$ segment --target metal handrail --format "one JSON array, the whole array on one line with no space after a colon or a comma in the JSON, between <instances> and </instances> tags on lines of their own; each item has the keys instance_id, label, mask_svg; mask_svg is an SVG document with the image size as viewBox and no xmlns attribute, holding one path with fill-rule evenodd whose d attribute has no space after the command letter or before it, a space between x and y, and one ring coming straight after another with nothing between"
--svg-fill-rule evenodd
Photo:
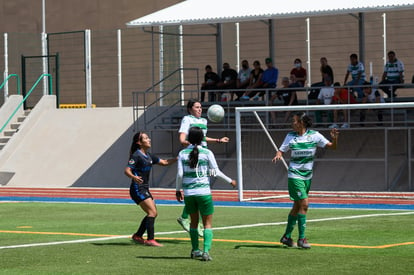
<instances>
[{"instance_id":1,"label":"metal handrail","mask_svg":"<svg viewBox=\"0 0 414 275\"><path fill-rule=\"evenodd\" d=\"M187 85L182 81L180 75L180 80L178 84L172 88L166 91L162 91L162 95L158 97L152 102L150 104L146 104L146 94L153 94L155 87L160 85L170 78L183 71L195 71L196 73L197 83L191 85L197 85L199 88L199 82L198 84L199 77L197 68L178 68L166 76L161 80L155 83L149 88L142 92L133 92L133 108L134 132L138 126L138 110L141 109L138 104L138 94L143 94L144 98L143 106L144 112L143 117L144 115L144 122L145 130L147 125L155 120L147 121L147 115L145 111L150 107L155 106L163 100L167 96L174 92L183 92L183 86ZM176 105L181 103L183 99L180 94L180 99L173 103L168 106L167 110L165 110L161 113L163 114L167 112Z\"/></svg>"},{"instance_id":2,"label":"metal handrail","mask_svg":"<svg viewBox=\"0 0 414 275\"><path fill-rule=\"evenodd\" d=\"M16 84L17 86L17 94L19 95L21 93L20 84L20 79L18 75L16 74L10 74L3 82L0 86L0 90L2 89L9 80L12 77L16 77L17 81L16 80L17 84Z\"/></svg>"},{"instance_id":3,"label":"metal handrail","mask_svg":"<svg viewBox=\"0 0 414 275\"><path fill-rule=\"evenodd\" d=\"M0 129L0 133L2 133L12 119L20 108L31 94L36 87L42 79L46 76L48 77L49 87L49 95L52 95L52 78L51 74L42 74L37 80L29 91L26 95L13 112L5 123Z\"/></svg>"}]
</instances>

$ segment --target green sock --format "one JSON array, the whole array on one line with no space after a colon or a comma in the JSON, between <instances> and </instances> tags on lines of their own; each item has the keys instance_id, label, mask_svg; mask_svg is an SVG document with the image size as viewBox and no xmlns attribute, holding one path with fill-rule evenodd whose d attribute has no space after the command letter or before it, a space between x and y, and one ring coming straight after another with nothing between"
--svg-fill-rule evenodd
<instances>
[{"instance_id":1,"label":"green sock","mask_svg":"<svg viewBox=\"0 0 414 275\"><path fill-rule=\"evenodd\" d=\"M213 236L213 232L211 228L206 228L208 229L204 229L204 247L203 251L208 253L211 248L212 244Z\"/></svg>"},{"instance_id":2,"label":"green sock","mask_svg":"<svg viewBox=\"0 0 414 275\"><path fill-rule=\"evenodd\" d=\"M187 212L185 207L184 206L181 216L181 218L186 219L190 218L189 217L189 214Z\"/></svg>"},{"instance_id":3,"label":"green sock","mask_svg":"<svg viewBox=\"0 0 414 275\"><path fill-rule=\"evenodd\" d=\"M288 222L286 228L285 235L287 238L291 238L291 234L294 229L296 222L298 218L298 216L288 215Z\"/></svg>"},{"instance_id":4,"label":"green sock","mask_svg":"<svg viewBox=\"0 0 414 275\"><path fill-rule=\"evenodd\" d=\"M193 250L199 250L199 240L198 231L195 227L195 230L194 228L190 228L190 235L192 247Z\"/></svg>"},{"instance_id":5,"label":"green sock","mask_svg":"<svg viewBox=\"0 0 414 275\"><path fill-rule=\"evenodd\" d=\"M306 221L306 215L302 214L298 214L298 223L299 235L299 239L301 239L305 238Z\"/></svg>"}]
</instances>

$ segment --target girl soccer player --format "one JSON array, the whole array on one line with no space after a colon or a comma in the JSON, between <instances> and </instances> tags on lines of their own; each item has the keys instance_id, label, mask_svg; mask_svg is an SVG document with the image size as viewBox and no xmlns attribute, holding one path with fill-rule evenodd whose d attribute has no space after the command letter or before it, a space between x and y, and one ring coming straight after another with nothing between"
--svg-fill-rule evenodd
<instances>
[{"instance_id":1,"label":"girl soccer player","mask_svg":"<svg viewBox=\"0 0 414 275\"><path fill-rule=\"evenodd\" d=\"M209 252L211 248L213 236L212 227L212 217L214 209L210 187L210 175L218 177L229 183L234 187L236 186L236 181L231 179L222 173L218 167L213 153L208 149L200 146L204 137L203 131L198 127L191 127L189 131L188 140L190 144L188 147L180 151L178 158L176 185L176 199L180 202L184 199L186 211L190 214L191 221L190 224L190 235L192 247L191 258L201 257L203 261L208 261L212 260ZM199 221L199 212L201 215L204 228L204 243L203 254L199 248L199 243L197 226ZM181 187L184 192L184 197L181 191Z\"/></svg>"},{"instance_id":2,"label":"girl soccer player","mask_svg":"<svg viewBox=\"0 0 414 275\"><path fill-rule=\"evenodd\" d=\"M139 205L146 214L141 223L136 233L132 235L132 240L137 243L152 246L163 246L163 245L154 240L154 223L157 216L157 209L154 201L149 189L149 177L152 166L154 164L165 166L175 163L176 159L171 159L165 160L149 153L148 151L151 147L151 140L147 134L142 132L139 132L134 135L130 150L130 156L128 164L124 172L127 177L131 178L130 195L136 204ZM147 240L143 240L143 235L147 230Z\"/></svg>"},{"instance_id":3,"label":"girl soccer player","mask_svg":"<svg viewBox=\"0 0 414 275\"><path fill-rule=\"evenodd\" d=\"M211 138L206 136L207 132L207 120L201 116L202 112L202 107L200 101L194 99L190 99L187 104L187 111L188 115L184 116L181 122L179 133L179 140L182 145L186 147L190 144L187 138L190 128L196 126L201 128L203 132L203 139L201 145L207 149L207 142L228 143L229 139L228 137L216 138ZM177 222L183 227L183 229L189 232L189 223L188 214L184 208L181 216L177 218ZM199 234L202 238L202 229L200 224L199 229Z\"/></svg>"},{"instance_id":4,"label":"girl soccer player","mask_svg":"<svg viewBox=\"0 0 414 275\"><path fill-rule=\"evenodd\" d=\"M306 220L306 216L308 208L308 194L310 189L313 170L313 160L317 147L323 147L336 148L339 132L334 127L330 133L333 142L331 142L318 132L313 130L308 129L312 124L311 119L304 113L298 113L293 116L292 128L294 130L287 135L272 161L275 162L283 158L283 153L291 150L291 157L288 172L288 186L290 199L294 201L292 208L288 216L288 221L285 233L281 238L280 242L290 247L294 246L291 234L297 221L298 222L299 238L297 242L297 246L303 248L311 248L305 237Z\"/></svg>"}]
</instances>

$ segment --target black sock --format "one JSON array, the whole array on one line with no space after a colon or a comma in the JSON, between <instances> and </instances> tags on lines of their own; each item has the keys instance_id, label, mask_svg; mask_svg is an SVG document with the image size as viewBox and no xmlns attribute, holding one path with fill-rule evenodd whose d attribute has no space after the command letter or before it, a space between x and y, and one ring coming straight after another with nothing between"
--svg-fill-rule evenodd
<instances>
[{"instance_id":1,"label":"black sock","mask_svg":"<svg viewBox=\"0 0 414 275\"><path fill-rule=\"evenodd\" d=\"M154 229L155 217L147 217L146 223L147 233L147 240L151 240L154 239Z\"/></svg>"},{"instance_id":2,"label":"black sock","mask_svg":"<svg viewBox=\"0 0 414 275\"><path fill-rule=\"evenodd\" d=\"M136 235L140 236L141 238L145 232L147 228L147 218L149 217L145 216L142 220L140 225L136 233Z\"/></svg>"}]
</instances>

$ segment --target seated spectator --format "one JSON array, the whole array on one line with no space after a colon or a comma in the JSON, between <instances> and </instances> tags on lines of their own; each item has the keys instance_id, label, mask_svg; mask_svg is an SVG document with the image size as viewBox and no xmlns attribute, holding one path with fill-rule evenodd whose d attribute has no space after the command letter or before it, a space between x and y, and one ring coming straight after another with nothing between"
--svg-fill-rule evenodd
<instances>
[{"instance_id":1,"label":"seated spectator","mask_svg":"<svg viewBox=\"0 0 414 275\"><path fill-rule=\"evenodd\" d=\"M372 85L368 82L363 83L364 87L366 84L366 87L363 88L364 96L361 103L384 103L385 101L381 94L380 94L378 90L373 90L371 86L367 86ZM378 121L380 122L376 125L380 126L382 125L383 117L382 110L380 109L376 109ZM366 117L366 110L361 110L360 115L360 123L365 121ZM363 125L365 124L361 123L361 126L365 126Z\"/></svg>"},{"instance_id":2,"label":"seated spectator","mask_svg":"<svg viewBox=\"0 0 414 275\"><path fill-rule=\"evenodd\" d=\"M315 104L321 105L319 104L327 105L331 104L335 89L333 88L332 84L332 80L328 77L327 76L324 80L325 86L321 88L320 92L317 99L317 103ZM315 114L316 123L322 123L322 114L326 114L328 118L328 122L332 123L333 121L333 112L330 110L324 111L326 110L317 110L316 109Z\"/></svg>"},{"instance_id":3,"label":"seated spectator","mask_svg":"<svg viewBox=\"0 0 414 275\"><path fill-rule=\"evenodd\" d=\"M292 82L288 77L283 77L282 80L282 89L278 90L276 94L272 96L270 102L273 103L276 98L283 101L284 106L289 106L298 105L298 102L297 95L296 91L291 89L294 88L299 87L299 84L297 83L294 75L293 74L291 78ZM291 111L287 111L284 118L284 123L288 122L290 115ZM271 117L273 122L275 123L276 121L276 112L271 112Z\"/></svg>"},{"instance_id":4,"label":"seated spectator","mask_svg":"<svg viewBox=\"0 0 414 275\"><path fill-rule=\"evenodd\" d=\"M357 102L353 96L349 93L347 89L343 88L340 88L340 84L341 83L338 82L334 83L334 95L332 98L331 104L353 104L357 103ZM334 109L333 112L333 120L334 124L329 127L332 128L339 128L338 123L339 119L338 118L339 111L343 113L343 119L344 123L342 124L341 128L349 128L349 124L348 123L349 121L348 110L342 110Z\"/></svg>"},{"instance_id":5,"label":"seated spectator","mask_svg":"<svg viewBox=\"0 0 414 275\"><path fill-rule=\"evenodd\" d=\"M204 103L205 95L205 90L216 90L217 88L217 84L220 80L219 76L214 72L213 73L212 68L210 65L206 65L205 70L204 81L202 84L201 88L202 92L201 93L201 97L200 101ZM215 93L213 92L208 92L208 97L210 102L215 100Z\"/></svg>"},{"instance_id":6,"label":"seated spectator","mask_svg":"<svg viewBox=\"0 0 414 275\"><path fill-rule=\"evenodd\" d=\"M217 85L217 89L224 90L232 90L236 89L237 83L237 75L238 77L237 71L231 68L230 67L229 63L223 63L223 70L221 74L221 80ZM221 90L218 94L219 97L224 93ZM218 101L222 99L218 98Z\"/></svg>"},{"instance_id":7,"label":"seated spectator","mask_svg":"<svg viewBox=\"0 0 414 275\"><path fill-rule=\"evenodd\" d=\"M249 84L246 89L248 89L240 99L241 100L245 101L256 95L257 91L253 90L256 89L261 88L263 84L262 82L263 70L261 67L260 63L257 59L253 64L254 68L251 72L249 80Z\"/></svg>"},{"instance_id":8,"label":"seated spectator","mask_svg":"<svg viewBox=\"0 0 414 275\"><path fill-rule=\"evenodd\" d=\"M358 57L355 53L350 55L350 63L347 68L347 70L344 81L344 85L354 86L358 86L362 85L365 81L365 70L364 65L360 62L358 61ZM364 93L362 87L358 87L353 89L356 93L357 91L358 98L362 98L364 97ZM349 82L347 82L348 78L351 73L352 80Z\"/></svg>"},{"instance_id":9,"label":"seated spectator","mask_svg":"<svg viewBox=\"0 0 414 275\"><path fill-rule=\"evenodd\" d=\"M250 74L252 70L251 69L247 60L243 60L242 63L242 67L239 71L237 79L237 86L236 84L237 89L244 89L248 87L250 83ZM236 100L239 100L240 98L244 93L244 91L238 91L231 93L231 99L232 101L235 93L237 97Z\"/></svg>"},{"instance_id":10,"label":"seated spectator","mask_svg":"<svg viewBox=\"0 0 414 275\"><path fill-rule=\"evenodd\" d=\"M300 86L300 87L304 87L307 79L307 73L306 69L302 67L302 64L301 59L297 58L294 61L294 68L291 70L290 74L293 75L291 74L295 75L297 82Z\"/></svg>"},{"instance_id":11,"label":"seated spectator","mask_svg":"<svg viewBox=\"0 0 414 275\"><path fill-rule=\"evenodd\" d=\"M266 63L267 69L263 72L262 79L262 87L260 88L269 88L273 89L276 88L277 84L278 74L278 69L273 66L272 59L270 58L266 58L265 63ZM263 97L265 95L266 91L261 91L260 93L253 98L253 100L259 100L259 97ZM271 97L272 91L268 91L269 98L268 96L269 100Z\"/></svg>"},{"instance_id":12,"label":"seated spectator","mask_svg":"<svg viewBox=\"0 0 414 275\"><path fill-rule=\"evenodd\" d=\"M333 71L330 65L328 65L328 62L326 57L322 57L320 60L321 65L320 69L321 75L321 82L318 82L311 85L311 87L322 87L325 85L324 82L324 78L328 76L329 77L333 80L331 81L334 82L334 76ZM318 89L313 89L309 92L308 97L308 99L317 99L320 89L321 88L316 88Z\"/></svg>"},{"instance_id":13,"label":"seated spectator","mask_svg":"<svg viewBox=\"0 0 414 275\"><path fill-rule=\"evenodd\" d=\"M379 83L380 85L391 84L399 84L404 83L404 65L401 61L397 59L394 51L388 51L388 62L385 64L381 82ZM391 86L385 86L380 88L385 92L390 99L396 97L395 92L399 85L393 85Z\"/></svg>"}]
</instances>

